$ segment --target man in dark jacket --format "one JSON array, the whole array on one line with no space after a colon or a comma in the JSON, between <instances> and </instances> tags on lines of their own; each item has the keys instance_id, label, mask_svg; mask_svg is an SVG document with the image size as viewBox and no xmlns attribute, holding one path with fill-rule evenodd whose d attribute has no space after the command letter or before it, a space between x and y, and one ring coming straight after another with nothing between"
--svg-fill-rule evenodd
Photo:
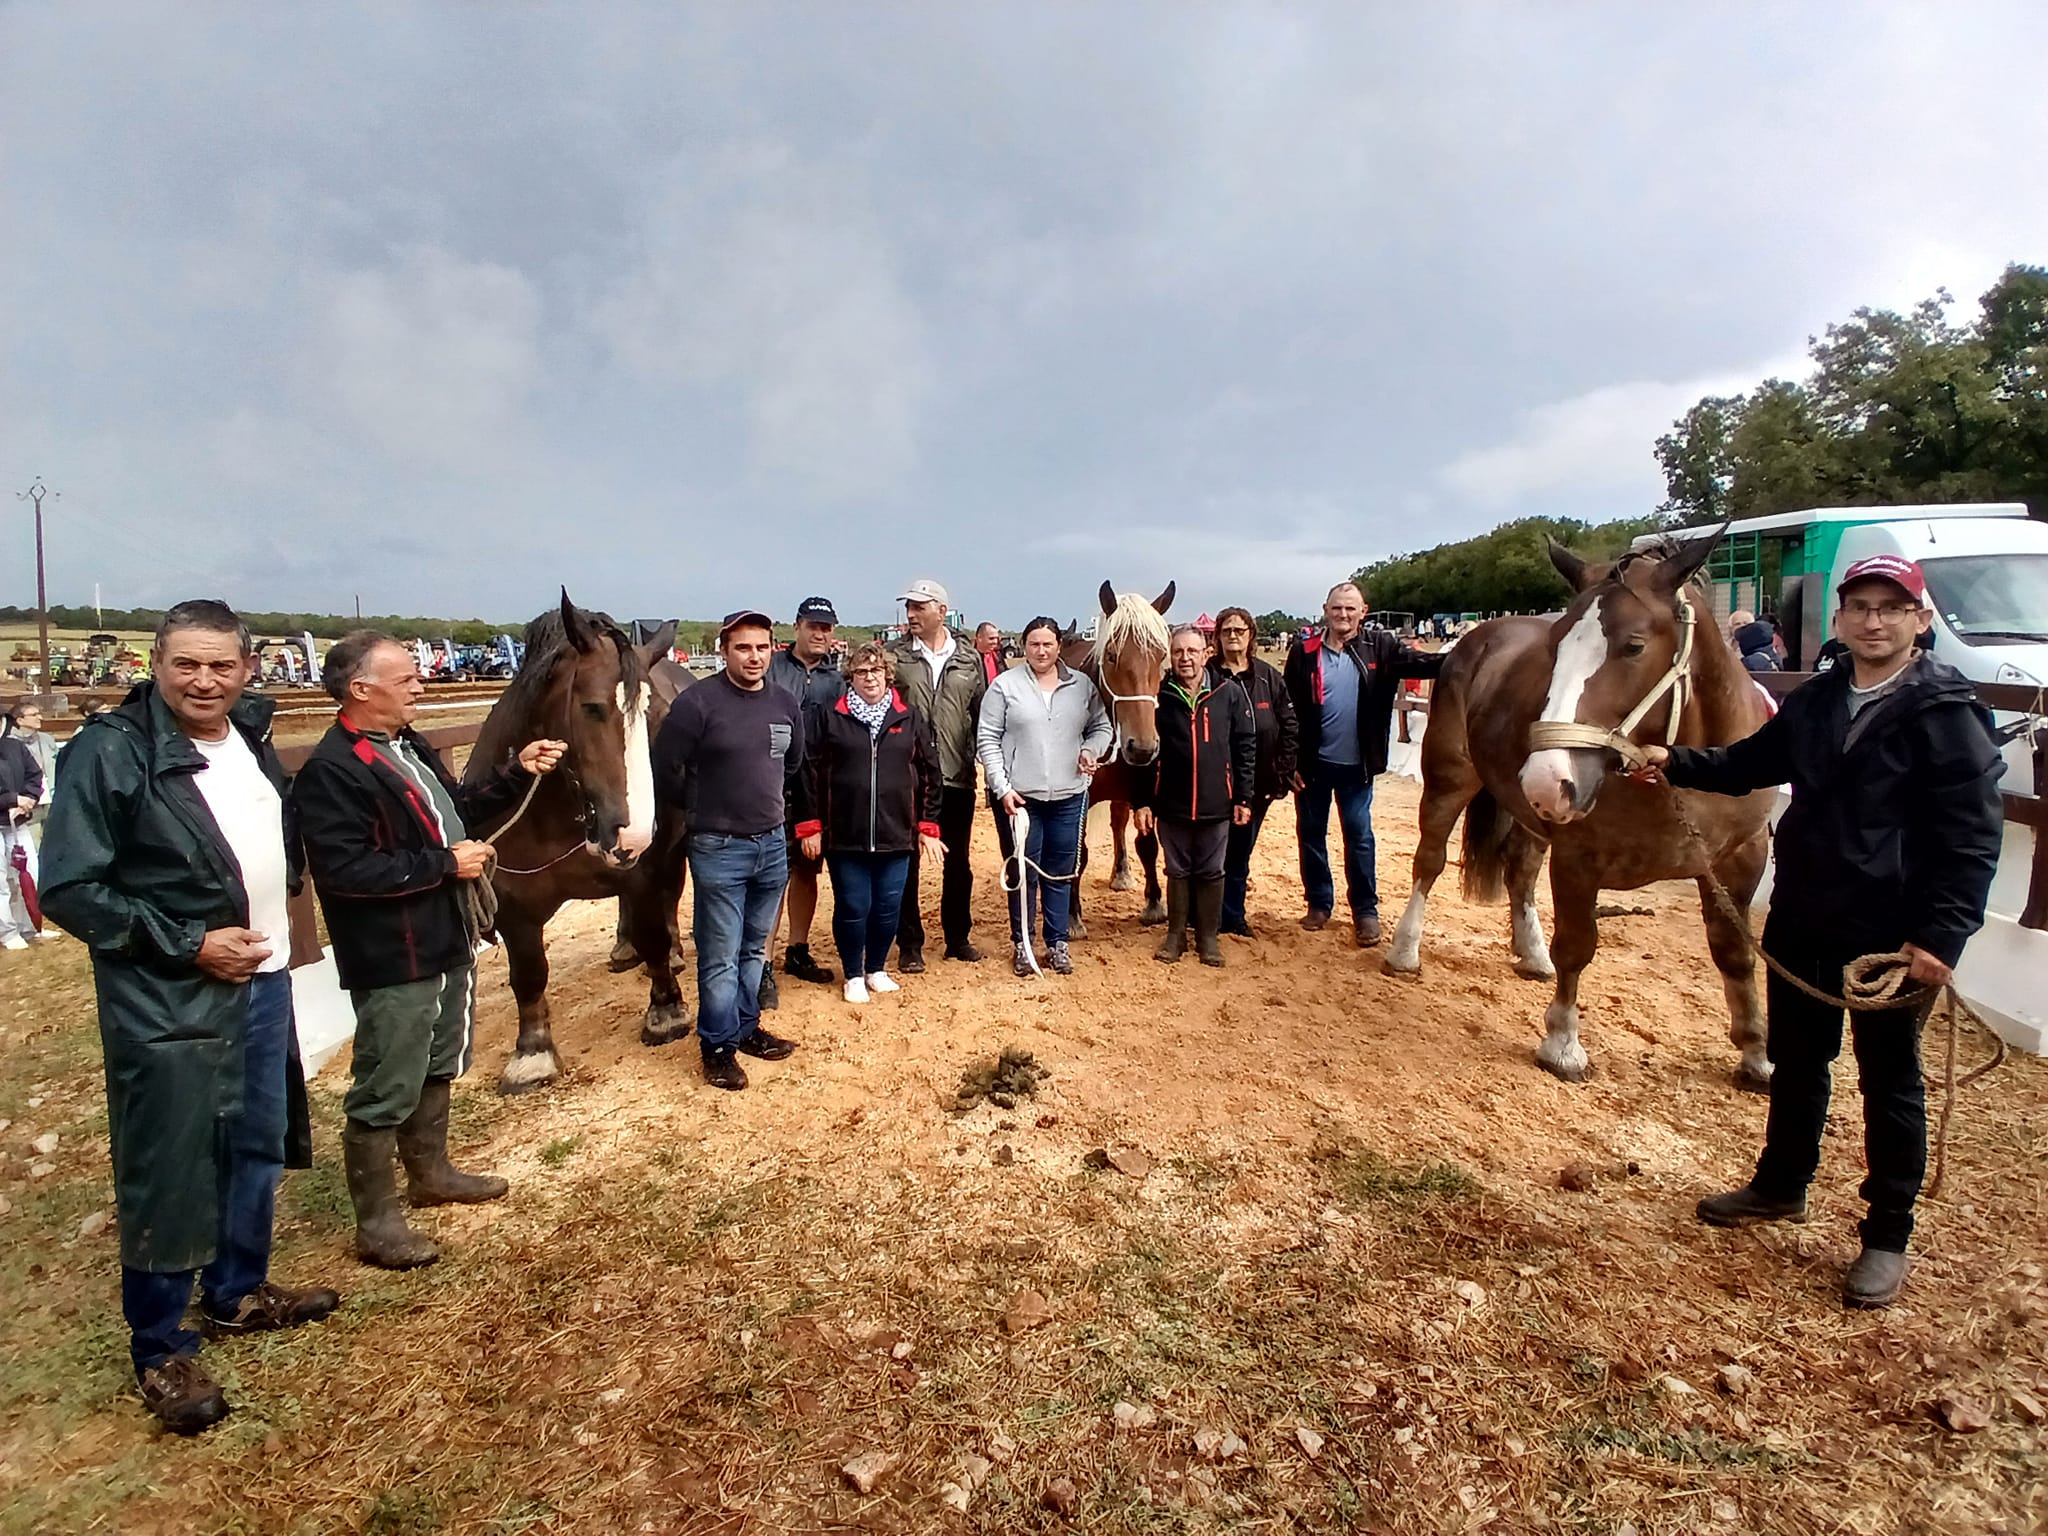
<instances>
[{"instance_id":1,"label":"man in dark jacket","mask_svg":"<svg viewBox=\"0 0 2048 1536\"><path fill-rule=\"evenodd\" d=\"M1246 909L1251 857L1269 807L1292 790L1298 750L1298 733L1293 703L1279 670L1256 656L1257 636L1255 622L1245 607L1226 607L1216 616L1217 668L1220 678L1242 689L1251 708L1256 730L1257 762L1249 821L1231 827L1226 854L1221 932L1252 938Z\"/></svg>"},{"instance_id":2,"label":"man in dark jacket","mask_svg":"<svg viewBox=\"0 0 2048 1536\"><path fill-rule=\"evenodd\" d=\"M243 696L252 654L248 630L224 603L195 600L168 610L153 645L154 681L137 685L120 707L89 719L61 754L43 865L45 910L91 949L104 1054L122 1269L122 1301L144 1403L171 1432L194 1435L227 1415L228 1402L197 1361L198 1338L181 1325L197 1278L202 1332L213 1338L290 1327L328 1315L340 1302L332 1289L292 1290L268 1280L275 1196L282 1168L311 1166L311 1144L287 969L287 893L298 882L297 839L285 808L283 775L270 742L271 701Z\"/></svg>"},{"instance_id":3,"label":"man in dark jacket","mask_svg":"<svg viewBox=\"0 0 2048 1536\"><path fill-rule=\"evenodd\" d=\"M1256 726L1244 691L1207 669L1208 638L1190 624L1174 630L1169 641L1170 676L1160 686L1156 714L1161 749L1152 774L1131 775L1136 827L1141 836L1157 830L1169 881L1167 930L1154 958L1171 964L1182 958L1190 916L1195 926L1198 957L1204 965L1224 965L1219 939L1228 837L1232 828L1249 825L1256 773Z\"/></svg>"},{"instance_id":4,"label":"man in dark jacket","mask_svg":"<svg viewBox=\"0 0 2048 1536\"><path fill-rule=\"evenodd\" d=\"M1794 794L1777 830L1775 888L1762 946L1779 963L1825 993L1841 993L1844 966L1863 954L1905 951L1912 980L1928 988L1947 983L1969 937L1981 926L2001 843L2000 759L1968 681L1913 643L1930 620L1920 568L1897 555L1857 561L1844 576L1836 623L1852 660L1791 693L1774 718L1745 740L1720 749L1650 748L1645 778L1660 774L1676 786L1736 795L1790 782ZM1851 1032L1865 1108L1868 1214L1861 1224L1863 1251L1845 1276L1845 1303L1881 1307L1896 1297L1907 1275L1906 1249L1927 1158L1924 1083L1917 1045L1925 1007L1851 1013ZM1721 1227L1806 1218L1806 1189L1817 1170L1830 1093L1830 1065L1841 1047L1842 1009L1810 998L1774 974L1768 980L1768 1055L1774 1066L1764 1150L1747 1186L1699 1202L1699 1219Z\"/></svg>"},{"instance_id":5,"label":"man in dark jacket","mask_svg":"<svg viewBox=\"0 0 2048 1536\"><path fill-rule=\"evenodd\" d=\"M988 684L979 652L955 638L948 625L948 591L935 580L913 581L903 594L908 633L890 646L897 688L907 704L930 722L935 737L944 784L939 822L944 848L940 918L946 958L977 963L984 955L971 941L972 870L970 853L975 803L978 710ZM912 974L923 972L926 934L920 902L919 861L913 860L907 876L899 941L899 969Z\"/></svg>"},{"instance_id":6,"label":"man in dark jacket","mask_svg":"<svg viewBox=\"0 0 2048 1536\"><path fill-rule=\"evenodd\" d=\"M796 698L804 714L806 740L814 736L819 712L834 707L843 697L847 686L834 652L837 618L833 604L821 595L805 599L797 608L792 645L773 653L767 680ZM789 929L782 970L801 980L830 985L835 979L833 971L812 956L809 940L817 905L822 860L804 856L792 831L788 850L789 876L785 898ZM762 1007L772 1007L776 1004L773 966L764 966Z\"/></svg>"},{"instance_id":7,"label":"man in dark jacket","mask_svg":"<svg viewBox=\"0 0 2048 1536\"><path fill-rule=\"evenodd\" d=\"M46 777L26 742L9 733L0 733L0 949L27 949L30 938L39 938L32 901L35 886L28 824L43 799ZM21 888L24 929L14 919L13 889L25 879ZM16 866L17 849L21 864Z\"/></svg>"},{"instance_id":8,"label":"man in dark jacket","mask_svg":"<svg viewBox=\"0 0 2048 1536\"><path fill-rule=\"evenodd\" d=\"M1781 670L1775 649L1776 627L1769 619L1757 619L1744 624L1733 631L1732 644L1745 668L1752 672L1768 672Z\"/></svg>"},{"instance_id":9,"label":"man in dark jacket","mask_svg":"<svg viewBox=\"0 0 2048 1536\"><path fill-rule=\"evenodd\" d=\"M509 766L481 786L463 787L450 775L435 749L409 727L425 689L411 650L387 634L359 629L334 644L323 666L323 684L341 710L296 778L292 795L342 983L357 1015L343 1145L348 1186L357 1221L356 1252L363 1262L397 1270L434 1262L439 1248L408 1225L397 1191L394 1156L403 1163L412 1206L480 1202L504 1195L504 1179L463 1174L450 1164L447 1148L451 1084L469 1066L473 1023L475 942L465 885L485 876L491 850L467 835L467 824L508 812L537 774L551 771L564 749L559 741L532 741Z\"/></svg>"},{"instance_id":10,"label":"man in dark jacket","mask_svg":"<svg viewBox=\"0 0 2048 1536\"><path fill-rule=\"evenodd\" d=\"M1300 746L1295 777L1298 843L1307 908L1301 925L1311 932L1325 927L1334 908L1334 883L1326 846L1330 805L1335 801L1344 838L1347 895L1358 946L1372 947L1380 940L1375 843L1371 820L1372 778L1386 770L1392 711L1401 680L1436 676L1444 656L1415 650L1389 631L1361 628L1368 608L1357 585L1346 581L1331 589L1324 606L1325 626L1291 648L1283 673L1295 710Z\"/></svg>"}]
</instances>

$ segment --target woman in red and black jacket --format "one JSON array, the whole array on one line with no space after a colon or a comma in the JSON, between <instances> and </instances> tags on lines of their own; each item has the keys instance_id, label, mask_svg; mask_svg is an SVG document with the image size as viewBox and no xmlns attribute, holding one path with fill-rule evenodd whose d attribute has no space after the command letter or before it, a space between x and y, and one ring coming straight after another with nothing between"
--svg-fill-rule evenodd
<instances>
[{"instance_id":1,"label":"woman in red and black jacket","mask_svg":"<svg viewBox=\"0 0 2048 1536\"><path fill-rule=\"evenodd\" d=\"M1190 625L1175 630L1170 639L1171 674L1161 687L1156 714L1161 749L1152 774L1133 777L1133 796L1139 833L1157 831L1168 876L1168 930L1154 957L1169 963L1179 960L1185 949L1185 931L1192 914L1201 963L1220 967L1224 963L1219 940L1228 835L1232 826L1249 824L1256 777L1257 745L1253 712L1243 690L1207 671L1207 637Z\"/></svg>"},{"instance_id":2,"label":"woman in red and black jacket","mask_svg":"<svg viewBox=\"0 0 2048 1536\"><path fill-rule=\"evenodd\" d=\"M910 860L920 852L936 861L943 856L938 824L943 783L932 726L922 713L908 707L892 685L893 662L886 648L869 641L850 650L843 668L851 685L835 704L817 712L818 741L807 743L802 799L793 818L800 847L807 858L825 857L834 895L833 935L845 972L844 996L849 1003L866 1003L871 993L899 990L884 965L896 936Z\"/></svg>"}]
</instances>

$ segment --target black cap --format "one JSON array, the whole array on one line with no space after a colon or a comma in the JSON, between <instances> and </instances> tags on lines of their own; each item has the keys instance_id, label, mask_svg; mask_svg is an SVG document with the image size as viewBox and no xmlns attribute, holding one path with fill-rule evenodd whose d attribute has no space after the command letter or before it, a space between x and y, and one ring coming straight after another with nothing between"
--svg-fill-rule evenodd
<instances>
[{"instance_id":1,"label":"black cap","mask_svg":"<svg viewBox=\"0 0 2048 1536\"><path fill-rule=\"evenodd\" d=\"M719 636L721 641L730 630L743 624L752 624L773 632L773 621L764 613L758 610L740 610L727 614L720 625Z\"/></svg>"},{"instance_id":2,"label":"black cap","mask_svg":"<svg viewBox=\"0 0 2048 1536\"><path fill-rule=\"evenodd\" d=\"M796 613L796 620L817 622L835 625L839 622L835 609L829 600L821 596L814 596L805 599L799 606Z\"/></svg>"}]
</instances>

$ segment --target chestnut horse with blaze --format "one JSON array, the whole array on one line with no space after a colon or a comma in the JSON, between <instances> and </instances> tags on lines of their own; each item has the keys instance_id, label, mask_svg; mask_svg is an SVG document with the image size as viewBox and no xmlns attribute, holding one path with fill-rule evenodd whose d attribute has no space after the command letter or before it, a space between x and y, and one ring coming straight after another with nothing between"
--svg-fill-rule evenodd
<instances>
[{"instance_id":1,"label":"chestnut horse with blaze","mask_svg":"<svg viewBox=\"0 0 2048 1536\"><path fill-rule=\"evenodd\" d=\"M1742 1088L1765 1089L1770 1073L1750 940L1713 898L1711 876L1745 913L1767 863L1769 790L1737 799L1637 783L1617 769L1639 762L1642 741L1722 747L1763 725L1769 706L1720 634L1705 589L1695 581L1719 534L1631 553L1610 564L1589 563L1553 541L1549 556L1576 594L1560 619L1508 618L1484 622L1457 644L1434 687L1421 751L1424 786L1412 894L1384 963L1390 972L1417 974L1426 898L1444 867L1452 825L1464 814L1462 889L1468 900L1510 899L1515 971L1526 979L1556 979L1537 1063L1565 1081L1583 1081L1590 1061L1579 1039L1578 984L1597 947L1596 901L1602 889L1626 890L1686 877L1697 883L1711 956L1723 979ZM1535 904L1535 879L1548 850L1556 933L1547 949ZM1700 835L1696 840L1680 821L1680 807Z\"/></svg>"}]
</instances>

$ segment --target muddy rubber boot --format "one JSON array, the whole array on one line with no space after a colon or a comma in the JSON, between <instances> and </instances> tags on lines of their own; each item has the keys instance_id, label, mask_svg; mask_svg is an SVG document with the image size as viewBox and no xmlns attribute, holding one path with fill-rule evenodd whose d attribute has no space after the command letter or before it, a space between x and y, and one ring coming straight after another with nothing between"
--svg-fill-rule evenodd
<instances>
[{"instance_id":1,"label":"muddy rubber boot","mask_svg":"<svg viewBox=\"0 0 2048 1536\"><path fill-rule=\"evenodd\" d=\"M1224 885L1223 876L1216 876L1195 882L1192 897L1193 916L1197 954L1201 964L1220 968L1225 962L1219 938Z\"/></svg>"},{"instance_id":2,"label":"muddy rubber boot","mask_svg":"<svg viewBox=\"0 0 2048 1536\"><path fill-rule=\"evenodd\" d=\"M1185 952L1186 934L1190 905L1190 882L1185 879L1168 876L1167 881L1167 914L1166 932L1155 952L1154 958L1164 963L1177 963Z\"/></svg>"},{"instance_id":3,"label":"muddy rubber boot","mask_svg":"<svg viewBox=\"0 0 2048 1536\"><path fill-rule=\"evenodd\" d=\"M397 1189L396 1132L349 1120L344 1130L343 1143L347 1186L357 1219L356 1252L362 1262L389 1269L407 1269L433 1263L440 1255L434 1241L408 1227Z\"/></svg>"},{"instance_id":4,"label":"muddy rubber boot","mask_svg":"<svg viewBox=\"0 0 2048 1536\"><path fill-rule=\"evenodd\" d=\"M450 1102L450 1079L430 1077L424 1085L418 1106L396 1132L398 1153L407 1174L409 1204L416 1208L453 1203L481 1203L503 1197L509 1188L503 1177L462 1173L450 1163L447 1148Z\"/></svg>"}]
</instances>

